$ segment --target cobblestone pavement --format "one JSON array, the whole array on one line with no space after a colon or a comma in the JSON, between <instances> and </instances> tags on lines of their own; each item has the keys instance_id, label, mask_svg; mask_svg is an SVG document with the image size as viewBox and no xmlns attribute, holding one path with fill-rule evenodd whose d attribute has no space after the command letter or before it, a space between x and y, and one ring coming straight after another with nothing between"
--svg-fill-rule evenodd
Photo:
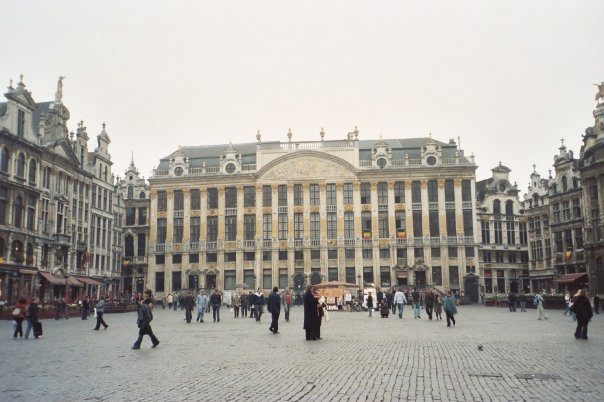
<instances>
[{"instance_id":1,"label":"cobblestone pavement","mask_svg":"<svg viewBox=\"0 0 604 402\"><path fill-rule=\"evenodd\" d=\"M134 313L106 315L108 330L92 331L94 320L43 321L45 336L39 340L13 340L11 321L0 321L0 357L3 369L0 378L0 400L268 400L440 400L444 401L533 400L601 400L604 392L604 315L596 316L590 325L590 340L578 341L573 338L574 324L559 311L549 311L550 320L538 322L535 311L509 313L505 309L465 306L459 308L457 327L447 328L443 321L429 321L423 312L421 320L412 318L412 310L406 307L403 319L392 316L382 320L377 313L370 319L365 313L330 312L329 321L322 326L322 340L310 342L304 340L302 308L293 308L291 322L285 323L281 314L279 335L269 334L270 315L264 314L261 325L250 319L234 319L227 308L221 309L222 321L213 323L210 315L203 324L184 322L184 311L155 309L153 327L162 344L153 350L147 336L140 351L130 350L137 333Z\"/></svg>"}]
</instances>

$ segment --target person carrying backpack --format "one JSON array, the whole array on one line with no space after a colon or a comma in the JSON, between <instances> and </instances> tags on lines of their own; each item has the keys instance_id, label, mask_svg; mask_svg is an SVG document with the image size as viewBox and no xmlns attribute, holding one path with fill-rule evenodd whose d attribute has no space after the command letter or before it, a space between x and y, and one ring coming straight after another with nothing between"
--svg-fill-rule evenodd
<instances>
[{"instance_id":1,"label":"person carrying backpack","mask_svg":"<svg viewBox=\"0 0 604 402\"><path fill-rule=\"evenodd\" d=\"M150 323L153 319L152 311L153 303L152 293L150 289L147 289L144 294L146 299L137 302L137 309L138 313L137 320L137 325L139 329L139 334L137 340L132 347L132 349L140 349L144 334L145 335L149 335L153 344L153 348L157 347L160 342L154 334L151 327Z\"/></svg>"},{"instance_id":2,"label":"person carrying backpack","mask_svg":"<svg viewBox=\"0 0 604 402\"><path fill-rule=\"evenodd\" d=\"M538 320L542 320L543 319L547 320L548 319L548 315L546 313L544 309L544 301L543 297L539 294L536 294L533 300L533 303L537 306L538 314Z\"/></svg>"}]
</instances>

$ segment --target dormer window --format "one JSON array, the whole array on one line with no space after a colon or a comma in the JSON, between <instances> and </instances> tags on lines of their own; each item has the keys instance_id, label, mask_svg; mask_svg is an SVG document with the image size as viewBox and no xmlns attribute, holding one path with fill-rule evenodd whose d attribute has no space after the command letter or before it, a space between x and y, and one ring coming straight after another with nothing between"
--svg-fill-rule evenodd
<instances>
[{"instance_id":1,"label":"dormer window","mask_svg":"<svg viewBox=\"0 0 604 402\"><path fill-rule=\"evenodd\" d=\"M182 175L184 170L183 169L183 168L179 166L174 169L174 175L178 177Z\"/></svg>"},{"instance_id":2,"label":"dormer window","mask_svg":"<svg viewBox=\"0 0 604 402\"><path fill-rule=\"evenodd\" d=\"M435 156L431 155L426 158L426 163L430 166L434 166L437 162L437 158Z\"/></svg>"},{"instance_id":3,"label":"dormer window","mask_svg":"<svg viewBox=\"0 0 604 402\"><path fill-rule=\"evenodd\" d=\"M17 124L17 135L21 137L23 137L25 133L25 113L22 109L18 109Z\"/></svg>"},{"instance_id":4,"label":"dormer window","mask_svg":"<svg viewBox=\"0 0 604 402\"><path fill-rule=\"evenodd\" d=\"M230 174L234 173L236 169L236 165L233 163L228 163L227 165L226 163L225 169L226 173Z\"/></svg>"}]
</instances>

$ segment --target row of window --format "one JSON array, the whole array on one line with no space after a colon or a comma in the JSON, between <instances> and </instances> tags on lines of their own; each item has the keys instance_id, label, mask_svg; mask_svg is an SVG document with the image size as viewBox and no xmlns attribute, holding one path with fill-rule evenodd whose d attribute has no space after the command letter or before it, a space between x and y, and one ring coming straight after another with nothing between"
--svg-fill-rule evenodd
<instances>
[{"instance_id":1,"label":"row of window","mask_svg":"<svg viewBox=\"0 0 604 402\"><path fill-rule=\"evenodd\" d=\"M12 204L12 215L9 222L8 212L9 214L9 190L5 187L0 187L0 225L11 225L17 228L24 228L33 231L35 228L35 217L37 198L33 196L26 196L25 199L22 195L18 194L14 196Z\"/></svg>"},{"instance_id":2,"label":"row of window","mask_svg":"<svg viewBox=\"0 0 604 402\"><path fill-rule=\"evenodd\" d=\"M147 225L147 207L125 207L125 226L143 225ZM138 221L136 218L136 213L138 209Z\"/></svg>"},{"instance_id":3,"label":"row of window","mask_svg":"<svg viewBox=\"0 0 604 402\"><path fill-rule=\"evenodd\" d=\"M243 203L246 208L256 206L256 188L252 186L243 186ZM226 187L224 192L225 208L237 208L237 187ZM320 205L320 184L313 183L308 185L309 205ZM377 203L381 205L388 204L388 186L386 182L377 182ZM272 207L273 201L273 186L265 184L262 188L262 207ZM394 203L405 203L405 183L397 180L394 184ZM210 186L207 190L207 209L218 209L218 189ZM360 186L360 204L371 204L371 183L363 182ZM354 200L353 183L343 183L343 205L352 205ZM429 180L427 184L428 202L438 202L438 184L436 180ZM336 183L327 183L325 187L326 191L326 205L336 205ZM287 206L288 200L287 185L277 185L277 206ZM190 210L200 210L201 204L200 189L190 189ZM293 184L293 205L298 206L303 206L303 184ZM445 202L455 202L454 184L453 180L445 180L444 188ZM411 186L412 203L421 203L421 181L412 181ZM184 210L184 195L183 190L174 190L174 211ZM158 211L167 211L167 191L157 191ZM462 180L462 201L471 201L471 180Z\"/></svg>"},{"instance_id":4,"label":"row of window","mask_svg":"<svg viewBox=\"0 0 604 402\"><path fill-rule=\"evenodd\" d=\"M568 221L572 219L578 219L582 218L582 211L581 200L578 198L576 198L571 201L564 201L561 203L552 203L552 215L553 223L557 223L564 222Z\"/></svg>"},{"instance_id":5,"label":"row of window","mask_svg":"<svg viewBox=\"0 0 604 402\"><path fill-rule=\"evenodd\" d=\"M491 230L491 222L487 221L481 221L481 226L482 244L507 244L514 245L518 244L523 245L527 245L527 228L526 223L522 222L517 223L515 222L509 222L493 221L493 230ZM516 237L516 228L518 228L518 240ZM503 230L505 223L505 231Z\"/></svg>"},{"instance_id":6,"label":"row of window","mask_svg":"<svg viewBox=\"0 0 604 402\"><path fill-rule=\"evenodd\" d=\"M523 251L518 252L512 251L507 252L499 251L482 251L482 259L484 263L528 263L528 251Z\"/></svg>"}]
</instances>

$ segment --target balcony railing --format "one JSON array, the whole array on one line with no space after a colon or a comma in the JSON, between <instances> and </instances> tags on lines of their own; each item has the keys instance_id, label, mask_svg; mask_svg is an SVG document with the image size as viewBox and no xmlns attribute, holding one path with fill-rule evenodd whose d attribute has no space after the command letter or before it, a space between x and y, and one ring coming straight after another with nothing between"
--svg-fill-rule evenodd
<instances>
[{"instance_id":1,"label":"balcony railing","mask_svg":"<svg viewBox=\"0 0 604 402\"><path fill-rule=\"evenodd\" d=\"M236 216L237 214L237 208L225 208L225 215L228 216Z\"/></svg>"},{"instance_id":2,"label":"balcony railing","mask_svg":"<svg viewBox=\"0 0 604 402\"><path fill-rule=\"evenodd\" d=\"M173 217L176 218L183 218L184 216L184 210L177 210L179 211L174 211L173 213Z\"/></svg>"},{"instance_id":3,"label":"balcony railing","mask_svg":"<svg viewBox=\"0 0 604 402\"><path fill-rule=\"evenodd\" d=\"M462 209L472 209L472 202L470 201L462 201Z\"/></svg>"},{"instance_id":4,"label":"balcony railing","mask_svg":"<svg viewBox=\"0 0 604 402\"><path fill-rule=\"evenodd\" d=\"M455 209L455 202L445 202L445 209Z\"/></svg>"}]
</instances>

